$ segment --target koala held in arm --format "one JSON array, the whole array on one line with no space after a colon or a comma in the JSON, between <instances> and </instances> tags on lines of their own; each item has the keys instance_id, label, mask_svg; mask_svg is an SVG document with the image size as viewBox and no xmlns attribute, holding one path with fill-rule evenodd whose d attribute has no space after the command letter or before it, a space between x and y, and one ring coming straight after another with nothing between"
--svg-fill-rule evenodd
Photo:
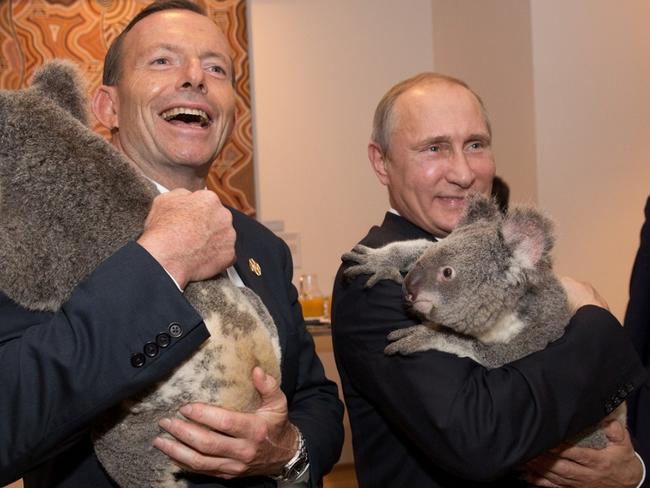
<instances>
[{"instance_id":1,"label":"koala held in arm","mask_svg":"<svg viewBox=\"0 0 650 488\"><path fill-rule=\"evenodd\" d=\"M395 330L388 335L389 345L384 349L387 355L407 355L422 351L435 350L470 358L488 368L496 368L542 349L562 336L570 318L566 293L552 270L551 252L554 242L552 222L535 208L519 206L514 208L504 217L493 201L479 194L469 196L464 216L451 234L437 243L425 239L397 242L375 249L360 245L342 256L342 260L354 262L344 272L349 280L364 273L370 275L365 287L371 287L383 278L402 283L407 306L423 321L420 325ZM596 427L572 441L583 447L604 448L608 438ZM625 408L624 403L607 418L618 418L625 426ZM403 279L401 272L408 272Z\"/></svg>"},{"instance_id":2,"label":"koala held in arm","mask_svg":"<svg viewBox=\"0 0 650 488\"><path fill-rule=\"evenodd\" d=\"M27 310L57 312L67 300L76 286L105 259L142 233L145 220L157 191L115 148L88 128L82 78L71 63L56 60L38 70L29 89L0 92L0 253L3 257L0 269L0 291ZM157 422L164 417L180 416L178 409L186 403L200 401L239 411L254 411L262 401L252 382L251 373L255 366L260 366L280 382L280 348L276 326L261 300L251 289L237 287L223 274L212 279L188 284L183 294L202 317L211 337L166 379L100 415L93 427L93 443L97 457L113 480L123 487L170 487L187 486L186 473L150 444L161 432Z\"/></svg>"}]
</instances>

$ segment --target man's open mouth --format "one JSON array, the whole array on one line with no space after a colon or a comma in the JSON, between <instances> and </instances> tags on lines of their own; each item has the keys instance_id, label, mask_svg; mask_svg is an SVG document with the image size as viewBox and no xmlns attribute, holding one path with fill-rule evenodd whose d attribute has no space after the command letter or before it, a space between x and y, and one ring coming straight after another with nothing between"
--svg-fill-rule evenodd
<instances>
[{"instance_id":1,"label":"man's open mouth","mask_svg":"<svg viewBox=\"0 0 650 488\"><path fill-rule=\"evenodd\" d=\"M165 111L160 115L168 122L188 124L204 128L210 125L211 119L205 111L198 109L183 107L178 107Z\"/></svg>"}]
</instances>

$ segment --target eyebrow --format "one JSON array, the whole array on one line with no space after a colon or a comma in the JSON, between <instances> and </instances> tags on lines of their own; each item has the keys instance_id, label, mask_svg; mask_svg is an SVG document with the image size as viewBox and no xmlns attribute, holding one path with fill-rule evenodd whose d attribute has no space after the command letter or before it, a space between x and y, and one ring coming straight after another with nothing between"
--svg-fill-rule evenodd
<instances>
[{"instance_id":1,"label":"eyebrow","mask_svg":"<svg viewBox=\"0 0 650 488\"><path fill-rule=\"evenodd\" d=\"M476 134L472 134L468 137L466 141L480 141L487 144L491 144L491 136L487 133L478 133Z\"/></svg>"}]
</instances>

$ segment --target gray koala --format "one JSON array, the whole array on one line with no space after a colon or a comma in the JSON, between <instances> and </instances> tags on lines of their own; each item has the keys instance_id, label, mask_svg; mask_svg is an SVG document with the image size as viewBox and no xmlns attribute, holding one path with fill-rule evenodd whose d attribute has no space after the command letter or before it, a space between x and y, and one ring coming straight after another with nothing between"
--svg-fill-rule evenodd
<instances>
[{"instance_id":1,"label":"gray koala","mask_svg":"<svg viewBox=\"0 0 650 488\"><path fill-rule=\"evenodd\" d=\"M18 304L35 311L57 311L78 284L103 260L129 241L136 239L142 232L145 218L157 193L152 184L139 174L117 150L87 127L84 90L81 77L72 64L58 60L41 68L34 77L31 89L0 92L0 256L0 290ZM250 289L235 287L227 277L219 276L211 280L190 284L185 291L186 297L204 319L211 336L192 357L175 370L166 380L117 406L100 417L93 428L94 448L98 458L111 477L122 487L167 487L186 486L182 471L150 444L161 432L157 424L161 418L177 415L178 408L188 402L201 401L240 411L252 411L260 404L260 398L251 381L251 370L258 365L280 381L280 351L276 326L262 302Z\"/></svg>"},{"instance_id":2,"label":"gray koala","mask_svg":"<svg viewBox=\"0 0 650 488\"><path fill-rule=\"evenodd\" d=\"M387 279L402 283L407 304L423 320L423 324L393 331L387 336L390 343L384 350L387 355L401 354L405 355L432 349L470 358L489 368L496 368L542 349L549 343L561 337L570 318L566 294L552 270L551 255L554 239L551 221L532 207L515 207L504 217L494 202L479 194L469 196L465 214L454 231L447 237L435 243L424 239L391 243L375 250L359 244L350 252L343 255L342 260L358 263L346 268L345 277L352 278L364 273L370 275L365 287L371 287L380 280ZM604 448L608 438L596 427L571 441L585 447ZM623 404L607 418L618 418L625 426L625 408Z\"/></svg>"}]
</instances>

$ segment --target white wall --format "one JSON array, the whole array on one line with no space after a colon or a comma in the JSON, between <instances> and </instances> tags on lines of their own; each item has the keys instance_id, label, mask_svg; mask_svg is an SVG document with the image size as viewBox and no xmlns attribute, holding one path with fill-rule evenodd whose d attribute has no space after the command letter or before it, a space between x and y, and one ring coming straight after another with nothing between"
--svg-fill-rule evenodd
<instances>
[{"instance_id":1,"label":"white wall","mask_svg":"<svg viewBox=\"0 0 650 488\"><path fill-rule=\"evenodd\" d=\"M255 145L255 158L259 220L284 220L285 231L300 233L302 271L318 273L321 290L329 295L341 255L359 240L373 223L380 223L387 206L387 194L371 172L366 153L374 108L385 91L396 82L417 72L431 69L433 62L432 45L431 0L411 0L400 2L388 0L248 0Z\"/></svg>"},{"instance_id":2,"label":"white wall","mask_svg":"<svg viewBox=\"0 0 650 488\"><path fill-rule=\"evenodd\" d=\"M645 199L650 192L650 36L650 3L646 0L531 0L532 35L537 136L537 161L540 205L550 211L558 224L559 238L556 254L556 266L560 272L592 282L608 301L613 312L622 320L627 300L629 275L637 246Z\"/></svg>"}]
</instances>

